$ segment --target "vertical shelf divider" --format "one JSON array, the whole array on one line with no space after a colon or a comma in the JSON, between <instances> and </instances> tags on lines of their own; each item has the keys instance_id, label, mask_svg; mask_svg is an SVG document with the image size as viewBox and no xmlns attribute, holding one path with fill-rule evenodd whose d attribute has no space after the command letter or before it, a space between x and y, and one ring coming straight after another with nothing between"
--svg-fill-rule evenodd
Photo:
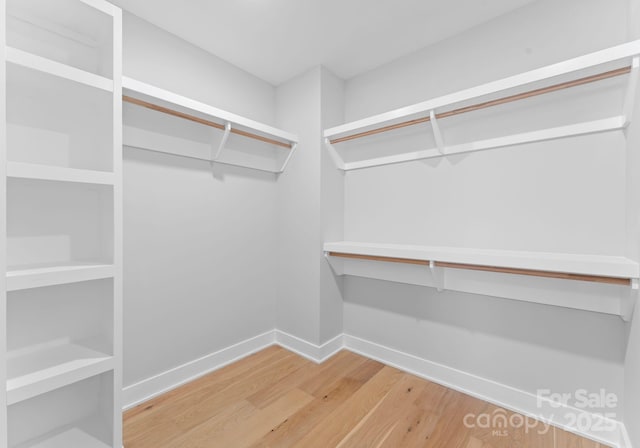
<instances>
[{"instance_id":1,"label":"vertical shelf divider","mask_svg":"<svg viewBox=\"0 0 640 448\"><path fill-rule=\"evenodd\" d=\"M123 328L123 237L123 145L122 92L122 12L119 8L108 5L112 7L113 23L113 146L113 168L114 174L113 197L113 218L114 222L113 251L114 276L113 281L113 326L113 351L115 366L113 373L113 442L114 448L121 448L123 439L122 428L122 400Z\"/></svg>"},{"instance_id":2,"label":"vertical shelf divider","mask_svg":"<svg viewBox=\"0 0 640 448\"><path fill-rule=\"evenodd\" d=\"M8 439L6 435L8 433L7 398L5 385L7 380L6 349L7 350L6 332L7 327L6 322L7 311L6 290L6 258L3 253L0 259L0 356L1 360L0 365L0 418L0 448L8 448ZM3 50L0 65L0 185L0 195L2 203L0 207L0 247L6 248L6 171L7 149L6 118L6 56ZM6 6L6 0L0 0L0 30L0 48L4 49L6 45Z\"/></svg>"}]
</instances>

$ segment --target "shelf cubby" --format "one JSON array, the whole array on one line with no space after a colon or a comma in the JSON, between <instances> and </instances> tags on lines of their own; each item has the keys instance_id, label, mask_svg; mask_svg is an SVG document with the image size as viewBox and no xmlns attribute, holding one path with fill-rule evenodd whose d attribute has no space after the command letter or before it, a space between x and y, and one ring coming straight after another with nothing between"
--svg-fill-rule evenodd
<instances>
[{"instance_id":1,"label":"shelf cubby","mask_svg":"<svg viewBox=\"0 0 640 448\"><path fill-rule=\"evenodd\" d=\"M7 187L7 262L10 272L45 267L84 265L110 265L113 260L110 242L113 238L113 191L109 185L94 185L25 179L10 178Z\"/></svg>"},{"instance_id":2,"label":"shelf cubby","mask_svg":"<svg viewBox=\"0 0 640 448\"><path fill-rule=\"evenodd\" d=\"M113 281L109 279L89 281L72 284L28 289L9 292L7 304L7 402L11 405L114 369L113 346Z\"/></svg>"},{"instance_id":3,"label":"shelf cubby","mask_svg":"<svg viewBox=\"0 0 640 448\"><path fill-rule=\"evenodd\" d=\"M58 0L54 2L45 0L7 0L7 16L6 37L8 46L36 55L88 72L113 79L113 20L112 16L94 7L87 2L75 0Z\"/></svg>"},{"instance_id":4,"label":"shelf cubby","mask_svg":"<svg viewBox=\"0 0 640 448\"><path fill-rule=\"evenodd\" d=\"M112 422L112 382L113 372L107 372L37 396L33 398L11 405L8 412L9 440L8 447L13 448L100 448L113 447Z\"/></svg>"},{"instance_id":5,"label":"shelf cubby","mask_svg":"<svg viewBox=\"0 0 640 448\"><path fill-rule=\"evenodd\" d=\"M7 156L9 161L89 170L106 171L113 171L113 93L102 89L25 66L12 63L10 59L7 65Z\"/></svg>"}]
</instances>

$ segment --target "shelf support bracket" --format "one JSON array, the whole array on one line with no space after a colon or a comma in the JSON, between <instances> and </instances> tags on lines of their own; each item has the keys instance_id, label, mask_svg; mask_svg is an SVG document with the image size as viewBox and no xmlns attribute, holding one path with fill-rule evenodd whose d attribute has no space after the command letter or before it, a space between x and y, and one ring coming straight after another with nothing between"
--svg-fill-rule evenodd
<instances>
[{"instance_id":1,"label":"shelf support bracket","mask_svg":"<svg viewBox=\"0 0 640 448\"><path fill-rule=\"evenodd\" d=\"M289 153L284 161L282 166L280 170L276 173L280 174L284 172L293 154L297 148L298 144L299 143L292 143L290 148Z\"/></svg>"},{"instance_id":2,"label":"shelf support bracket","mask_svg":"<svg viewBox=\"0 0 640 448\"><path fill-rule=\"evenodd\" d=\"M640 77L640 56L636 56L632 58L631 71L629 76L625 98L623 114L625 122L624 127L626 128L631 122L635 105L638 81Z\"/></svg>"},{"instance_id":3,"label":"shelf support bracket","mask_svg":"<svg viewBox=\"0 0 640 448\"><path fill-rule=\"evenodd\" d=\"M433 131L435 142L438 150L441 155L445 155L446 153L444 141L440 127L434 110L431 110L429 114L430 114L430 121Z\"/></svg>"},{"instance_id":4,"label":"shelf support bracket","mask_svg":"<svg viewBox=\"0 0 640 448\"><path fill-rule=\"evenodd\" d=\"M345 169L345 164L341 157L340 156L337 151L331 143L329 138L325 138L325 146L337 168L344 171Z\"/></svg>"},{"instance_id":5,"label":"shelf support bracket","mask_svg":"<svg viewBox=\"0 0 640 448\"><path fill-rule=\"evenodd\" d=\"M631 285L630 289L626 292L622 298L621 303L621 309L620 315L623 321L630 322L633 316L634 311L638 297L639 283L639 279L631 279Z\"/></svg>"},{"instance_id":6,"label":"shelf support bracket","mask_svg":"<svg viewBox=\"0 0 640 448\"><path fill-rule=\"evenodd\" d=\"M226 124L225 122L225 128L224 133L216 151L214 155L213 150L213 146L212 149L212 154L211 161L214 162L218 160L228 140L231 130L231 123L227 122Z\"/></svg>"},{"instance_id":7,"label":"shelf support bracket","mask_svg":"<svg viewBox=\"0 0 640 448\"><path fill-rule=\"evenodd\" d=\"M442 292L444 289L444 269L436 266L434 259L429 261L429 266L435 286L438 292Z\"/></svg>"},{"instance_id":8,"label":"shelf support bracket","mask_svg":"<svg viewBox=\"0 0 640 448\"><path fill-rule=\"evenodd\" d=\"M339 259L335 257L331 257L328 251L324 251L323 254L332 272L336 276L344 276L344 269L343 260Z\"/></svg>"}]
</instances>

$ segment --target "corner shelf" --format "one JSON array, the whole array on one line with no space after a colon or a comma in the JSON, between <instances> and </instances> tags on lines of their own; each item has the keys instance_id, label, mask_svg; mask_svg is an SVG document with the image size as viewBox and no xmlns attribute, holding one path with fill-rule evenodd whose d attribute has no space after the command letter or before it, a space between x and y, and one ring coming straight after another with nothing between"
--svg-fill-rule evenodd
<instances>
[{"instance_id":1,"label":"corner shelf","mask_svg":"<svg viewBox=\"0 0 640 448\"><path fill-rule=\"evenodd\" d=\"M115 272L114 266L110 264L71 263L67 264L46 265L32 266L24 266L8 269L6 275L6 287L8 292L25 289L66 284L71 283L108 278L113 277Z\"/></svg>"},{"instance_id":2,"label":"corner shelf","mask_svg":"<svg viewBox=\"0 0 640 448\"><path fill-rule=\"evenodd\" d=\"M114 361L111 356L85 347L65 342L56 342L38 347L25 349L7 354L7 404L11 405L106 372L114 369Z\"/></svg>"},{"instance_id":3,"label":"corner shelf","mask_svg":"<svg viewBox=\"0 0 640 448\"><path fill-rule=\"evenodd\" d=\"M78 169L40 164L16 162L10 162L7 162L7 177L12 178L31 179L35 180L54 181L103 185L114 185L114 177L113 173L102 171Z\"/></svg>"},{"instance_id":4,"label":"corner shelf","mask_svg":"<svg viewBox=\"0 0 640 448\"><path fill-rule=\"evenodd\" d=\"M484 280L495 285L505 274L521 277L538 277L550 282L569 280L588 284L599 283L601 288L613 288L610 293L618 302L612 303L601 300L595 300L584 306L574 303L569 305L562 299L550 298L538 302L619 315L625 319L629 318L633 303L626 291L638 289L640 267L638 263L624 257L612 256L516 251L410 245L384 244L342 241L324 243L324 251L337 275L352 275L405 283L436 287L440 290L445 289L482 293L474 290ZM495 296L536 302L535 298L522 298L517 288L528 288L523 284L514 289L511 285L502 292L492 292ZM464 272L479 271L485 278L475 277L468 288ZM445 277L445 273L452 273L452 278ZM403 269L398 265L412 265Z\"/></svg>"},{"instance_id":5,"label":"corner shelf","mask_svg":"<svg viewBox=\"0 0 640 448\"><path fill-rule=\"evenodd\" d=\"M218 130L220 135L216 142L212 141L203 146L205 152L200 155L192 155L182 154L161 148L156 143L153 138L140 133L124 132L124 145L149 150L167 153L224 164L244 167L278 174L284 171L298 144L298 136L256 121L228 112L172 92L162 89L128 77L123 77L123 101L144 108ZM269 169L253 166L236 161L223 160L220 155L227 145L229 139L232 135L236 135L269 145L274 148L288 150L287 154L279 167L275 169Z\"/></svg>"},{"instance_id":6,"label":"corner shelf","mask_svg":"<svg viewBox=\"0 0 640 448\"><path fill-rule=\"evenodd\" d=\"M491 149L562 138L624 129L630 123L640 69L640 39L603 50L499 80L439 97L328 129L324 131L325 146L337 168L345 171L364 168ZM629 74L624 103L620 114L601 119L554 127L460 144L448 145L439 124L440 119L483 109L620 76ZM335 148L337 144L419 124L430 124L435 147L427 149L356 161L346 162ZM535 89L524 92L517 90L530 85L535 85ZM495 95L511 90L508 96L496 98ZM549 80L561 79L559 84L548 85ZM607 71L593 72L603 67ZM482 98L481 102L471 103Z\"/></svg>"}]
</instances>

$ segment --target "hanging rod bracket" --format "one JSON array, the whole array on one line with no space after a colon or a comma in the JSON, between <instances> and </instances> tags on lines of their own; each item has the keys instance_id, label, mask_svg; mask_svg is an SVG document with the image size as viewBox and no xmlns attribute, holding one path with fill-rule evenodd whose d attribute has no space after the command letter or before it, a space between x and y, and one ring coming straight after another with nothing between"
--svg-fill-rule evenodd
<instances>
[{"instance_id":1,"label":"hanging rod bracket","mask_svg":"<svg viewBox=\"0 0 640 448\"><path fill-rule=\"evenodd\" d=\"M293 154L297 148L298 144L299 143L292 143L288 154L284 161L282 166L278 172L277 170L277 174L280 174L284 172Z\"/></svg>"},{"instance_id":2,"label":"hanging rod bracket","mask_svg":"<svg viewBox=\"0 0 640 448\"><path fill-rule=\"evenodd\" d=\"M437 267L434 260L429 260L429 268L431 272L433 280L434 280L434 284L438 292L442 292L444 289L444 268Z\"/></svg>"},{"instance_id":3,"label":"hanging rod bracket","mask_svg":"<svg viewBox=\"0 0 640 448\"><path fill-rule=\"evenodd\" d=\"M214 162L219 159L222 152L225 147L231 132L232 126L230 122L225 123L224 133L217 148L217 150L214 155L212 146L212 156L211 161Z\"/></svg>"},{"instance_id":4,"label":"hanging rod bracket","mask_svg":"<svg viewBox=\"0 0 640 448\"><path fill-rule=\"evenodd\" d=\"M446 153L444 141L438 121L434 110L433 109L429 111L430 117L430 121L432 128L434 136L435 141L438 151L441 155L445 155Z\"/></svg>"}]
</instances>

